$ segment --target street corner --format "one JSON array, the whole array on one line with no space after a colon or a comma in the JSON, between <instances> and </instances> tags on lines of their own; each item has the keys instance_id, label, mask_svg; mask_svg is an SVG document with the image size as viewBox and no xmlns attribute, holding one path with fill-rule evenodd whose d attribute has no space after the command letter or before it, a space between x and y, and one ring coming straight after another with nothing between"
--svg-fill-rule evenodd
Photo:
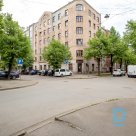
<instances>
[{"instance_id":1,"label":"street corner","mask_svg":"<svg viewBox=\"0 0 136 136\"><path fill-rule=\"evenodd\" d=\"M107 136L111 135L116 136L135 136L136 130L135 131L136 123L136 116L135 118L136 109L133 107L136 107L136 99L120 99L122 100L118 100L110 101L98 104L93 106L87 107L77 111L58 117L55 118L54 122L52 122L41 128L28 134L30 136L43 136L41 135L55 136L56 134L59 136L65 135L66 136L76 136L74 135L83 136Z\"/></svg>"}]
</instances>

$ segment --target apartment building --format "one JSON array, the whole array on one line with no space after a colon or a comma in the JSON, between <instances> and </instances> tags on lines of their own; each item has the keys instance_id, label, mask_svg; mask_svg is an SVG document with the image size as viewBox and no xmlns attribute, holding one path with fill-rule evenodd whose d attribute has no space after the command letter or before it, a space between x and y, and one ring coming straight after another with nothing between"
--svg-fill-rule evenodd
<instances>
[{"instance_id":1,"label":"apartment building","mask_svg":"<svg viewBox=\"0 0 136 136\"><path fill-rule=\"evenodd\" d=\"M73 0L66 5L62 7L56 11L52 13L52 12L45 11L38 21L38 22L32 25L33 31L33 39L32 41L35 60L33 67L35 69L43 70L49 68L48 63L43 60L42 57L42 51L45 46L48 46L49 42L53 39L55 39L60 41L70 48L70 49L72 56L72 60L68 63L70 64L63 64L62 67L66 67L76 73L82 73L91 72L97 70L97 63L93 59L89 61L84 60L83 56L84 52L84 49L87 48L88 44L87 43L89 39L94 37L101 24L101 15L88 3L84 0Z\"/></svg>"}]
</instances>

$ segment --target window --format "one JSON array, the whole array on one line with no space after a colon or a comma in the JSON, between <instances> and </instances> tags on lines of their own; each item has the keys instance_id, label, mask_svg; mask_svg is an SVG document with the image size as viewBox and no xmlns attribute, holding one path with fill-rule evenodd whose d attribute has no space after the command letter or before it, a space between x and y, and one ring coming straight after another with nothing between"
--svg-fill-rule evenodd
<instances>
[{"instance_id":1,"label":"window","mask_svg":"<svg viewBox=\"0 0 136 136\"><path fill-rule=\"evenodd\" d=\"M50 30L52 29L48 28L48 34L52 31Z\"/></svg>"},{"instance_id":2,"label":"window","mask_svg":"<svg viewBox=\"0 0 136 136\"><path fill-rule=\"evenodd\" d=\"M93 17L95 20L96 17L94 13L93 12Z\"/></svg>"},{"instance_id":3,"label":"window","mask_svg":"<svg viewBox=\"0 0 136 136\"><path fill-rule=\"evenodd\" d=\"M52 22L55 22L55 15L52 20Z\"/></svg>"},{"instance_id":4,"label":"window","mask_svg":"<svg viewBox=\"0 0 136 136\"><path fill-rule=\"evenodd\" d=\"M79 57L83 57L83 50L77 50L76 52L76 56Z\"/></svg>"},{"instance_id":5,"label":"window","mask_svg":"<svg viewBox=\"0 0 136 136\"><path fill-rule=\"evenodd\" d=\"M58 34L58 39L61 39L61 33Z\"/></svg>"},{"instance_id":6,"label":"window","mask_svg":"<svg viewBox=\"0 0 136 136\"><path fill-rule=\"evenodd\" d=\"M96 25L94 23L93 25L94 29L96 29Z\"/></svg>"},{"instance_id":7,"label":"window","mask_svg":"<svg viewBox=\"0 0 136 136\"><path fill-rule=\"evenodd\" d=\"M58 24L58 29L62 28L61 27L61 23Z\"/></svg>"},{"instance_id":8,"label":"window","mask_svg":"<svg viewBox=\"0 0 136 136\"><path fill-rule=\"evenodd\" d=\"M69 26L68 25L68 20L66 20L65 23L65 27Z\"/></svg>"},{"instance_id":9,"label":"window","mask_svg":"<svg viewBox=\"0 0 136 136\"><path fill-rule=\"evenodd\" d=\"M54 36L53 34L52 39L55 39L55 35Z\"/></svg>"},{"instance_id":10,"label":"window","mask_svg":"<svg viewBox=\"0 0 136 136\"><path fill-rule=\"evenodd\" d=\"M37 61L37 57L35 57L35 63Z\"/></svg>"},{"instance_id":11,"label":"window","mask_svg":"<svg viewBox=\"0 0 136 136\"><path fill-rule=\"evenodd\" d=\"M44 30L44 35L46 35L46 30Z\"/></svg>"},{"instance_id":12,"label":"window","mask_svg":"<svg viewBox=\"0 0 136 136\"><path fill-rule=\"evenodd\" d=\"M76 16L76 22L83 22L83 16Z\"/></svg>"},{"instance_id":13,"label":"window","mask_svg":"<svg viewBox=\"0 0 136 136\"><path fill-rule=\"evenodd\" d=\"M41 62L42 58L40 55L40 60Z\"/></svg>"},{"instance_id":14,"label":"window","mask_svg":"<svg viewBox=\"0 0 136 136\"><path fill-rule=\"evenodd\" d=\"M39 32L39 36L42 36L42 32Z\"/></svg>"},{"instance_id":15,"label":"window","mask_svg":"<svg viewBox=\"0 0 136 136\"><path fill-rule=\"evenodd\" d=\"M50 19L48 19L48 25L50 25Z\"/></svg>"},{"instance_id":16,"label":"window","mask_svg":"<svg viewBox=\"0 0 136 136\"><path fill-rule=\"evenodd\" d=\"M55 26L53 26L53 31L55 31Z\"/></svg>"},{"instance_id":17,"label":"window","mask_svg":"<svg viewBox=\"0 0 136 136\"><path fill-rule=\"evenodd\" d=\"M65 46L68 47L68 42L69 41L65 42Z\"/></svg>"},{"instance_id":18,"label":"window","mask_svg":"<svg viewBox=\"0 0 136 136\"><path fill-rule=\"evenodd\" d=\"M97 22L99 22L99 17L97 17Z\"/></svg>"},{"instance_id":19,"label":"window","mask_svg":"<svg viewBox=\"0 0 136 136\"><path fill-rule=\"evenodd\" d=\"M46 70L46 65L44 65L44 70Z\"/></svg>"},{"instance_id":20,"label":"window","mask_svg":"<svg viewBox=\"0 0 136 136\"><path fill-rule=\"evenodd\" d=\"M37 54L37 50L35 50L35 54Z\"/></svg>"},{"instance_id":21,"label":"window","mask_svg":"<svg viewBox=\"0 0 136 136\"><path fill-rule=\"evenodd\" d=\"M99 30L99 26L97 26L98 31Z\"/></svg>"},{"instance_id":22,"label":"window","mask_svg":"<svg viewBox=\"0 0 136 136\"><path fill-rule=\"evenodd\" d=\"M44 45L46 42L46 38L44 38L43 43Z\"/></svg>"},{"instance_id":23,"label":"window","mask_svg":"<svg viewBox=\"0 0 136 136\"><path fill-rule=\"evenodd\" d=\"M83 45L83 39L76 39L76 44L79 45Z\"/></svg>"},{"instance_id":24,"label":"window","mask_svg":"<svg viewBox=\"0 0 136 136\"><path fill-rule=\"evenodd\" d=\"M41 45L42 41L41 39L39 42L39 45Z\"/></svg>"},{"instance_id":25,"label":"window","mask_svg":"<svg viewBox=\"0 0 136 136\"><path fill-rule=\"evenodd\" d=\"M89 37L91 37L91 31L89 31Z\"/></svg>"},{"instance_id":26,"label":"window","mask_svg":"<svg viewBox=\"0 0 136 136\"><path fill-rule=\"evenodd\" d=\"M68 37L68 31L65 31L65 37Z\"/></svg>"},{"instance_id":27,"label":"window","mask_svg":"<svg viewBox=\"0 0 136 136\"><path fill-rule=\"evenodd\" d=\"M76 30L76 34L83 34L83 27L77 27Z\"/></svg>"},{"instance_id":28,"label":"window","mask_svg":"<svg viewBox=\"0 0 136 136\"><path fill-rule=\"evenodd\" d=\"M46 26L46 22L44 20L43 26L45 27Z\"/></svg>"},{"instance_id":29,"label":"window","mask_svg":"<svg viewBox=\"0 0 136 136\"><path fill-rule=\"evenodd\" d=\"M77 4L76 7L76 11L83 11L83 5L81 4Z\"/></svg>"},{"instance_id":30,"label":"window","mask_svg":"<svg viewBox=\"0 0 136 136\"><path fill-rule=\"evenodd\" d=\"M42 70L42 65L40 65L40 70Z\"/></svg>"},{"instance_id":31,"label":"window","mask_svg":"<svg viewBox=\"0 0 136 136\"><path fill-rule=\"evenodd\" d=\"M91 21L89 19L89 27L91 27Z\"/></svg>"},{"instance_id":32,"label":"window","mask_svg":"<svg viewBox=\"0 0 136 136\"><path fill-rule=\"evenodd\" d=\"M61 13L59 13L58 15L58 19L59 21L61 17Z\"/></svg>"},{"instance_id":33,"label":"window","mask_svg":"<svg viewBox=\"0 0 136 136\"><path fill-rule=\"evenodd\" d=\"M89 12L89 16L91 16L92 12L91 14L91 10L87 11Z\"/></svg>"},{"instance_id":34,"label":"window","mask_svg":"<svg viewBox=\"0 0 136 136\"><path fill-rule=\"evenodd\" d=\"M69 9L65 10L65 16L68 16L68 10Z\"/></svg>"}]
</instances>

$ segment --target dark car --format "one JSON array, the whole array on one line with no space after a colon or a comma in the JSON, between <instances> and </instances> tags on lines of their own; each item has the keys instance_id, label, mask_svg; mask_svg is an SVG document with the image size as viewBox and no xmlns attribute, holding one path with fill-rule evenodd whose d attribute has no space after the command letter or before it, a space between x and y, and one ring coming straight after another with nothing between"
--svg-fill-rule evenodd
<instances>
[{"instance_id":1,"label":"dark car","mask_svg":"<svg viewBox=\"0 0 136 136\"><path fill-rule=\"evenodd\" d=\"M30 70L29 75L37 75L38 71L39 70Z\"/></svg>"},{"instance_id":2,"label":"dark car","mask_svg":"<svg viewBox=\"0 0 136 136\"><path fill-rule=\"evenodd\" d=\"M48 70L43 70L41 73L42 76L47 76L48 74Z\"/></svg>"},{"instance_id":3,"label":"dark car","mask_svg":"<svg viewBox=\"0 0 136 136\"><path fill-rule=\"evenodd\" d=\"M11 72L10 75L10 79L15 79L20 77L19 72ZM0 71L0 78L3 79L4 78L8 78L8 71Z\"/></svg>"},{"instance_id":4,"label":"dark car","mask_svg":"<svg viewBox=\"0 0 136 136\"><path fill-rule=\"evenodd\" d=\"M54 70L49 70L48 72L48 76L54 76Z\"/></svg>"}]
</instances>

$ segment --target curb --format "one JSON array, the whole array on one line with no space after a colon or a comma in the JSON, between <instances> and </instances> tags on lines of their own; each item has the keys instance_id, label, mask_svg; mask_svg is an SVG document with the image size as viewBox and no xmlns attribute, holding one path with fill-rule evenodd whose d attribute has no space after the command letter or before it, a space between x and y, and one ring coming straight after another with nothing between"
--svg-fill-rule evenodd
<instances>
[{"instance_id":1,"label":"curb","mask_svg":"<svg viewBox=\"0 0 136 136\"><path fill-rule=\"evenodd\" d=\"M4 88L0 89L0 91L11 90L22 88L33 86L39 83L40 82L34 82L34 83L27 85L20 86L16 87L13 87L9 88L11 87L7 88Z\"/></svg>"},{"instance_id":2,"label":"curb","mask_svg":"<svg viewBox=\"0 0 136 136\"><path fill-rule=\"evenodd\" d=\"M47 119L40 122L34 124L28 127L18 131L10 135L11 136L24 136L37 130L45 126L46 125L47 125L53 122L62 117L78 111L92 106L96 106L96 105L109 102L114 101L121 100L120 98L116 98L114 99L109 99L102 101L86 105L78 107L79 108L69 110L69 111L64 112L57 115L55 115Z\"/></svg>"}]
</instances>

